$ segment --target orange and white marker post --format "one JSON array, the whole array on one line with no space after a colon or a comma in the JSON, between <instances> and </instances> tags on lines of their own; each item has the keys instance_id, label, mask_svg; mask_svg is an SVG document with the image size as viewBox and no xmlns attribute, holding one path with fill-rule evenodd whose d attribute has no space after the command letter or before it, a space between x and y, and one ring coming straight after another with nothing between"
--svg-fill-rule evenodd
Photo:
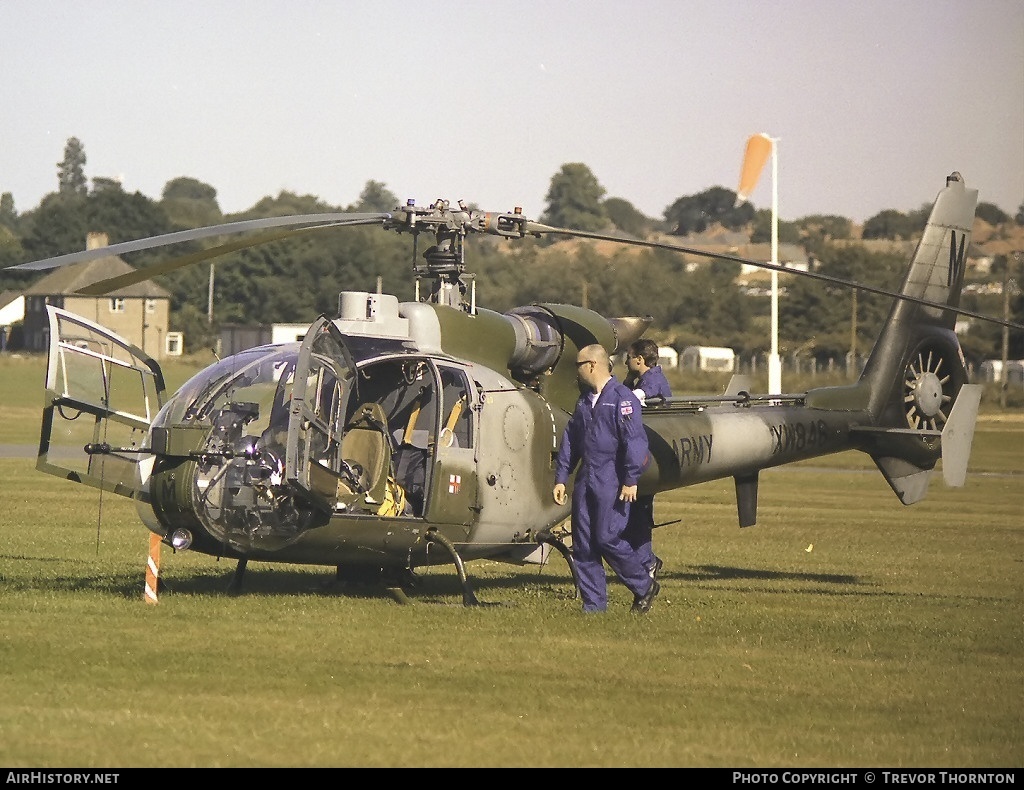
<instances>
[{"instance_id":1,"label":"orange and white marker post","mask_svg":"<svg viewBox=\"0 0 1024 790\"><path fill-rule=\"evenodd\" d=\"M149 554L146 569L146 578L144 594L144 599L146 603L153 604L157 604L158 600L159 566L160 562L161 540L160 536L155 533L150 533Z\"/></svg>"}]
</instances>

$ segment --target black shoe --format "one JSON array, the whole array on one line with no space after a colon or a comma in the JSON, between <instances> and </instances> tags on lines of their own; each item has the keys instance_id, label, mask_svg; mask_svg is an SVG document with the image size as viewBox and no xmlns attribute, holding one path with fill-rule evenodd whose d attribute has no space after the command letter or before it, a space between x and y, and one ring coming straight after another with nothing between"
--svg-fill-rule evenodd
<instances>
[{"instance_id":1,"label":"black shoe","mask_svg":"<svg viewBox=\"0 0 1024 790\"><path fill-rule=\"evenodd\" d=\"M655 555L654 558L654 562L648 570L648 572L652 580L657 580L658 576L662 570L663 564L662 560Z\"/></svg>"},{"instance_id":2,"label":"black shoe","mask_svg":"<svg viewBox=\"0 0 1024 790\"><path fill-rule=\"evenodd\" d=\"M660 591L660 585L656 580L652 580L651 585L647 592L642 596L637 596L631 608L631 612L636 613L645 613L649 612L653 604L654 600Z\"/></svg>"}]
</instances>

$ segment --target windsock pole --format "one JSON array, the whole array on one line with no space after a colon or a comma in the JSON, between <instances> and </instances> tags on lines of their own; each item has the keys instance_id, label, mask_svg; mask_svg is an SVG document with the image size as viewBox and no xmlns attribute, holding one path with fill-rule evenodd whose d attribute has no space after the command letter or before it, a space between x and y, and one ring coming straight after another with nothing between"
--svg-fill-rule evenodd
<instances>
[{"instance_id":1,"label":"windsock pole","mask_svg":"<svg viewBox=\"0 0 1024 790\"><path fill-rule=\"evenodd\" d=\"M771 264L778 267L778 185L777 138L773 138L765 133L750 136L748 141L743 162L736 202L737 207L747 200L755 187L765 164L770 156L772 163L772 187ZM771 347L768 364L769 393L781 393L781 361L778 350L778 269L773 267L771 274Z\"/></svg>"}]
</instances>

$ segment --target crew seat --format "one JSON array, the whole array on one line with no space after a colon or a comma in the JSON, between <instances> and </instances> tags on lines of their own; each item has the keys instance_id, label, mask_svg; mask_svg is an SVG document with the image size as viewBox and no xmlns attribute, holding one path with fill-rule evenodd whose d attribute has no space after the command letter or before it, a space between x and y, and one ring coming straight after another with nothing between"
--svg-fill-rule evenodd
<instances>
[{"instance_id":1,"label":"crew seat","mask_svg":"<svg viewBox=\"0 0 1024 790\"><path fill-rule=\"evenodd\" d=\"M386 416L380 404L373 402L361 405L346 428L341 442L341 457L346 473L338 485L338 502L348 508L359 508L375 512L389 497L389 477L393 477L391 473L391 449L386 426Z\"/></svg>"}]
</instances>

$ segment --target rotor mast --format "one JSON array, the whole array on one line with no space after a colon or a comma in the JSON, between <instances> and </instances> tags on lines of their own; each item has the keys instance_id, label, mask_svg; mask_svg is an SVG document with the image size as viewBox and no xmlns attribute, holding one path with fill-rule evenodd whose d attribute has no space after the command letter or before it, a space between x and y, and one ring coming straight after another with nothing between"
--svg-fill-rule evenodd
<instances>
[{"instance_id":1,"label":"rotor mast","mask_svg":"<svg viewBox=\"0 0 1024 790\"><path fill-rule=\"evenodd\" d=\"M439 199L426 208L416 207L414 199L408 199L405 206L396 208L384 225L385 229L412 233L414 237L413 256L413 270L416 281L416 300L437 304L442 304L474 314L476 310L475 275L466 272L464 240L470 232L479 232L511 238L523 238L526 234L527 220L519 206L511 213L487 212L469 209L461 199L453 210L448 200ZM431 233L435 242L424 251L421 258L416 256L419 233ZM431 280L430 291L425 298L420 295L420 280Z\"/></svg>"}]
</instances>

